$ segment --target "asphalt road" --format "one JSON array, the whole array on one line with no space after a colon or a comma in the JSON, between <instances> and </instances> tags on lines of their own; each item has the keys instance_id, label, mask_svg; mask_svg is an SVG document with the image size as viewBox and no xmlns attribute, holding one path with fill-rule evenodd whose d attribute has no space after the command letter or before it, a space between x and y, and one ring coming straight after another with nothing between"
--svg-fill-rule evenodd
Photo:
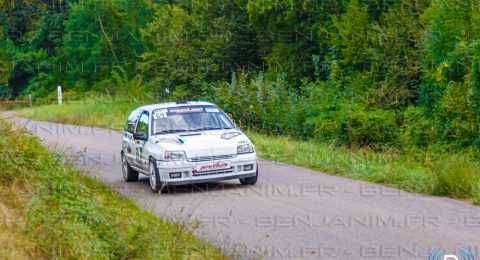
<instances>
[{"instance_id":1,"label":"asphalt road","mask_svg":"<svg viewBox=\"0 0 480 260\"><path fill-rule=\"evenodd\" d=\"M120 159L122 133L102 129L32 121L24 119L12 119L42 138L45 145L76 158L77 164L141 206L160 217L192 223L201 223L196 233L228 253L245 258L281 259L289 258L345 259L426 259L432 248L438 248L446 254L456 253L461 258L459 251L468 247L478 259L480 242L480 208L467 203L450 199L412 194L381 186L339 177L330 176L323 173L272 161L259 160L260 172L258 185L246 187L240 185L237 180L204 185L179 187L168 194L153 194L150 190L147 178L142 176L138 183L125 183L122 178Z\"/></svg>"}]
</instances>

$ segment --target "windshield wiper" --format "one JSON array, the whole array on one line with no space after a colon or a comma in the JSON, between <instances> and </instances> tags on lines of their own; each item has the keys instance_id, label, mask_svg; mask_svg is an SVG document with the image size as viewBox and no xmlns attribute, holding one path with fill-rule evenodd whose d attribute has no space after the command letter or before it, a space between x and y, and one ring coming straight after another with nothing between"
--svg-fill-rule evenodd
<instances>
[{"instance_id":1,"label":"windshield wiper","mask_svg":"<svg viewBox=\"0 0 480 260\"><path fill-rule=\"evenodd\" d=\"M195 129L191 131L198 131L213 130L219 130L228 129L232 129L232 127L208 127L210 128L205 128Z\"/></svg>"}]
</instances>

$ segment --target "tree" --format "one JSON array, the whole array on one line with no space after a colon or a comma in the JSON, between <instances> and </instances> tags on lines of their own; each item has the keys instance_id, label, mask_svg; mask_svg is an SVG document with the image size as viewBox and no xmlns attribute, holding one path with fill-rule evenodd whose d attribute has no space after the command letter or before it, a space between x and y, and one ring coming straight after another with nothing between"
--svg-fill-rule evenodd
<instances>
[{"instance_id":1,"label":"tree","mask_svg":"<svg viewBox=\"0 0 480 260\"><path fill-rule=\"evenodd\" d=\"M147 50L142 56L143 60L142 65L143 70L152 84L158 87L175 86L178 91L188 91L194 96L200 95L204 90L203 86L207 83L228 79L234 70L246 68L250 66L258 66L259 60L257 50L257 45L254 32L249 25L242 1L237 2L216 0L207 0L191 6L188 1L179 1L173 4L168 4L160 6L157 11L154 19L142 33L142 38Z\"/></svg>"},{"instance_id":2,"label":"tree","mask_svg":"<svg viewBox=\"0 0 480 260\"><path fill-rule=\"evenodd\" d=\"M9 39L5 37L2 29L0 27L0 46L2 46L0 49L0 99L4 99L9 97L12 93L12 89L9 85L9 79L13 66L13 62L15 52L15 48L13 44Z\"/></svg>"},{"instance_id":3,"label":"tree","mask_svg":"<svg viewBox=\"0 0 480 260\"><path fill-rule=\"evenodd\" d=\"M137 71L137 63L143 50L143 44L140 39L140 28L144 27L152 14L152 10L143 0L125 1L118 0L106 1L85 0L71 5L68 20L65 25L66 34L59 52L58 62L62 69L59 80L67 87L81 92L91 90L96 83L108 80L114 67L120 66L127 71L129 77L133 77Z\"/></svg>"}]
</instances>

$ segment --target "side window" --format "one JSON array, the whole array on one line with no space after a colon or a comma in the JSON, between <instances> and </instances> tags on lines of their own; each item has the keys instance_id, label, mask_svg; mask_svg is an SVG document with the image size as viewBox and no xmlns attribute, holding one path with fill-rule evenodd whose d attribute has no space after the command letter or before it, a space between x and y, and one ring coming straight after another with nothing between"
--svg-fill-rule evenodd
<instances>
[{"instance_id":1,"label":"side window","mask_svg":"<svg viewBox=\"0 0 480 260\"><path fill-rule=\"evenodd\" d=\"M148 136L148 130L149 122L148 118L149 116L148 112L144 112L140 117L140 118L138 121L138 122L135 133L144 133L145 136Z\"/></svg>"},{"instance_id":2,"label":"side window","mask_svg":"<svg viewBox=\"0 0 480 260\"><path fill-rule=\"evenodd\" d=\"M124 129L129 132L132 133L134 132L137 121L141 114L142 110L134 110L130 115L128 118Z\"/></svg>"}]
</instances>

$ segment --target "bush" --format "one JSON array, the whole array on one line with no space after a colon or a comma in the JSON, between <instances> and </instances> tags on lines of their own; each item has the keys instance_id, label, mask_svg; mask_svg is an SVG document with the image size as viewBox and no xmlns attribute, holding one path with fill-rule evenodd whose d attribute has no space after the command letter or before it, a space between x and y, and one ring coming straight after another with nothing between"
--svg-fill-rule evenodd
<instances>
[{"instance_id":1,"label":"bush","mask_svg":"<svg viewBox=\"0 0 480 260\"><path fill-rule=\"evenodd\" d=\"M311 124L315 125L314 136L317 139L322 141L331 140L338 140L349 145L351 147L370 146L375 148L379 148L391 144L395 143L399 132L396 120L396 113L389 110L376 109L374 110L369 110L358 104L347 105L349 104L342 104L340 110L328 111L308 121Z\"/></svg>"},{"instance_id":2,"label":"bush","mask_svg":"<svg viewBox=\"0 0 480 260\"><path fill-rule=\"evenodd\" d=\"M435 123L433 119L427 118L426 113L423 109L417 107L409 106L403 113L403 119L401 129L401 136L399 142L405 145L419 146L424 147L435 144L437 136L437 128L435 128Z\"/></svg>"},{"instance_id":3,"label":"bush","mask_svg":"<svg viewBox=\"0 0 480 260\"><path fill-rule=\"evenodd\" d=\"M395 143L398 132L398 128L396 122L396 116L394 112L379 109L375 110L368 110L361 107L354 106L348 108L345 113L346 115L345 131L347 138L346 142L351 146L381 146Z\"/></svg>"},{"instance_id":4,"label":"bush","mask_svg":"<svg viewBox=\"0 0 480 260\"><path fill-rule=\"evenodd\" d=\"M302 94L298 94L282 76L272 80L265 79L262 74L251 76L244 73L233 74L231 83L224 82L217 87L216 94L210 98L232 116L239 125L250 127L271 134L285 134L306 139L315 139L321 141L336 141L353 147L368 146L378 148L397 143L399 132L397 113L393 110L377 109L369 109L358 101L352 104L352 100L339 95L335 87L320 81L316 82L303 81L301 88Z\"/></svg>"},{"instance_id":5,"label":"bush","mask_svg":"<svg viewBox=\"0 0 480 260\"><path fill-rule=\"evenodd\" d=\"M253 127L261 131L267 131L271 133L282 134L292 133L293 125L291 119L293 115L294 107L293 101L297 94L289 92L289 83L281 76L274 80L265 79L261 73L251 77L244 73L232 75L231 83L223 82L217 88L214 95L207 97L224 109L224 111L230 114L239 125L244 126Z\"/></svg>"}]
</instances>

